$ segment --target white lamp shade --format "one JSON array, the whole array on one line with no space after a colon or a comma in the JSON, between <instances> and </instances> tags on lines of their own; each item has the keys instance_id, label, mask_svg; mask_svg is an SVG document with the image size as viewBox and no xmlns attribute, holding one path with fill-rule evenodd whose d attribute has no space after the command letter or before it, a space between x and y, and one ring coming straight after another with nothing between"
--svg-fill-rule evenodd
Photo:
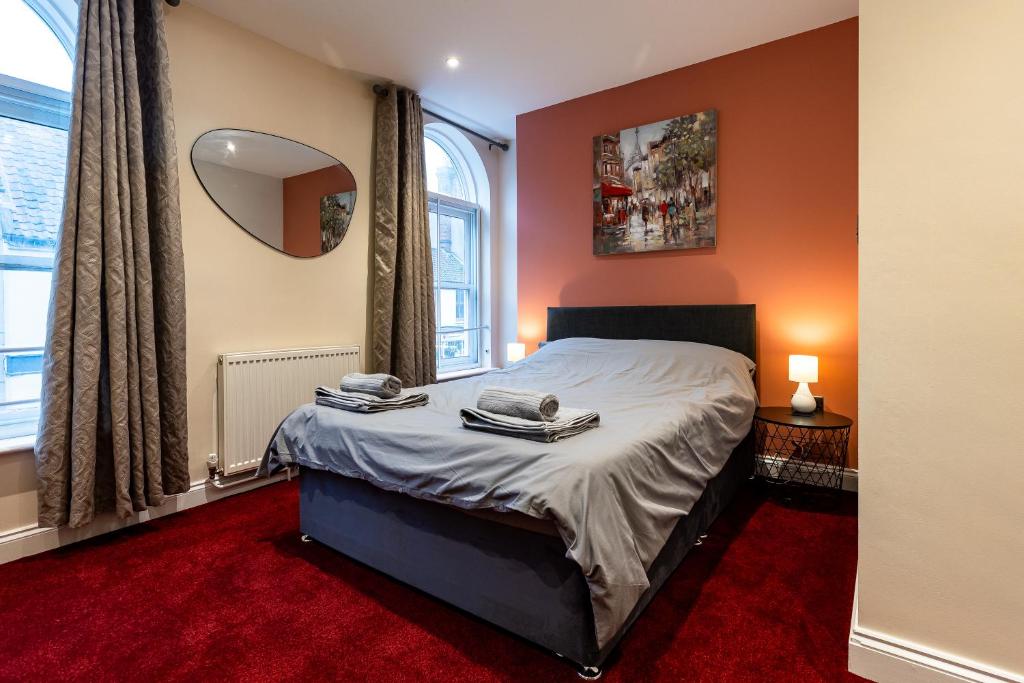
<instances>
[{"instance_id":1,"label":"white lamp shade","mask_svg":"<svg viewBox=\"0 0 1024 683\"><path fill-rule=\"evenodd\" d=\"M807 355L789 355L789 380L795 382L801 382L814 383L818 382L818 357Z\"/></svg>"},{"instance_id":2,"label":"white lamp shade","mask_svg":"<svg viewBox=\"0 0 1024 683\"><path fill-rule=\"evenodd\" d=\"M518 342L511 342L507 344L506 358L509 363L513 363L522 360L525 356L525 344Z\"/></svg>"}]
</instances>

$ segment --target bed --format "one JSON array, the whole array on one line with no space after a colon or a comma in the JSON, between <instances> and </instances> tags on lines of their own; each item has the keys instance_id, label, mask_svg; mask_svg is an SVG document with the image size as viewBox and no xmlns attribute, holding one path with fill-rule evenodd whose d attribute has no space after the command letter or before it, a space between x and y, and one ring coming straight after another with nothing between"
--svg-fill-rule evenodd
<instances>
[{"instance_id":1,"label":"bed","mask_svg":"<svg viewBox=\"0 0 1024 683\"><path fill-rule=\"evenodd\" d=\"M608 656L683 558L705 533L752 470L751 422L754 406L755 309L753 305L556 308L548 310L548 344L526 361L485 377L429 386L430 406L372 416L356 415L311 405L300 408L283 423L264 460L264 471L290 464L300 465L300 527L304 535L572 661L583 676L597 676ZM461 429L456 410L488 384L556 389L566 406L596 408L603 414L601 427L557 444L542 444Z\"/></svg>"}]
</instances>

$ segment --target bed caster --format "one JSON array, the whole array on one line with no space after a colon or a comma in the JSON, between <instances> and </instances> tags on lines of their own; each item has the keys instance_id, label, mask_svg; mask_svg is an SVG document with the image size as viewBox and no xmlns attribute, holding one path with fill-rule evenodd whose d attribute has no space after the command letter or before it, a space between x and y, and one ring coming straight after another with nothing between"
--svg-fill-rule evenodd
<instances>
[{"instance_id":1,"label":"bed caster","mask_svg":"<svg viewBox=\"0 0 1024 683\"><path fill-rule=\"evenodd\" d=\"M596 680L601 678L603 674L603 670L599 667L595 666L587 666L577 665L576 671L578 676L582 679L587 680Z\"/></svg>"},{"instance_id":2,"label":"bed caster","mask_svg":"<svg viewBox=\"0 0 1024 683\"><path fill-rule=\"evenodd\" d=\"M301 542L304 543L312 543L313 539L307 534L302 534L300 538Z\"/></svg>"}]
</instances>

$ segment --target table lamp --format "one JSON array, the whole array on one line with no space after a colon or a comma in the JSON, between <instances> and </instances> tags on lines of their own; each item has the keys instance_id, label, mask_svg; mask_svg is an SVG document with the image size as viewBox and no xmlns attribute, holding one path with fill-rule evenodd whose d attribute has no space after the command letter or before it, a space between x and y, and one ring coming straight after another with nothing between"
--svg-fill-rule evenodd
<instances>
[{"instance_id":1,"label":"table lamp","mask_svg":"<svg viewBox=\"0 0 1024 683\"><path fill-rule=\"evenodd\" d=\"M525 356L525 344L518 342L511 342L507 344L506 357L508 363L514 363L522 360Z\"/></svg>"},{"instance_id":2,"label":"table lamp","mask_svg":"<svg viewBox=\"0 0 1024 683\"><path fill-rule=\"evenodd\" d=\"M791 404L794 413L803 414L810 414L816 411L816 402L808 387L808 383L818 383L818 357L807 355L789 355L789 381L798 382L799 386L792 397Z\"/></svg>"}]
</instances>

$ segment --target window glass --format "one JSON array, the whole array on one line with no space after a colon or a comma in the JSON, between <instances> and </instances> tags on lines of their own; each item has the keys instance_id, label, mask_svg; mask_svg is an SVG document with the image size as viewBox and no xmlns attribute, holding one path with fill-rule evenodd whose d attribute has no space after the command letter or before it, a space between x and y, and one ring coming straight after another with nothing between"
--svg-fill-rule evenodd
<instances>
[{"instance_id":1,"label":"window glass","mask_svg":"<svg viewBox=\"0 0 1024 683\"><path fill-rule=\"evenodd\" d=\"M0 0L0 440L31 435L37 429L43 353L52 268L63 204L72 62L51 28L22 0Z\"/></svg>"},{"instance_id":2,"label":"window glass","mask_svg":"<svg viewBox=\"0 0 1024 683\"><path fill-rule=\"evenodd\" d=\"M23 0L1 0L0 5L0 74L64 91L71 91L72 64L69 56L54 33Z\"/></svg>"},{"instance_id":3,"label":"window glass","mask_svg":"<svg viewBox=\"0 0 1024 683\"><path fill-rule=\"evenodd\" d=\"M430 199L429 216L435 291L435 313L437 337L437 361L439 373L471 369L483 366L483 335L486 327L481 318L482 299L480 269L480 209L475 203L473 186L465 174L469 166L456 147L445 138L433 135L428 128L424 141L427 182Z\"/></svg>"},{"instance_id":4,"label":"window glass","mask_svg":"<svg viewBox=\"0 0 1024 683\"><path fill-rule=\"evenodd\" d=\"M481 325L479 321L478 234L478 212L475 207L437 195L431 195L429 216L434 274L437 341L437 356L439 373L481 367L480 346Z\"/></svg>"},{"instance_id":5,"label":"window glass","mask_svg":"<svg viewBox=\"0 0 1024 683\"><path fill-rule=\"evenodd\" d=\"M458 166L449 153L437 142L428 136L425 140L425 165L428 189L430 192L464 200L469 200L466 183Z\"/></svg>"}]
</instances>

